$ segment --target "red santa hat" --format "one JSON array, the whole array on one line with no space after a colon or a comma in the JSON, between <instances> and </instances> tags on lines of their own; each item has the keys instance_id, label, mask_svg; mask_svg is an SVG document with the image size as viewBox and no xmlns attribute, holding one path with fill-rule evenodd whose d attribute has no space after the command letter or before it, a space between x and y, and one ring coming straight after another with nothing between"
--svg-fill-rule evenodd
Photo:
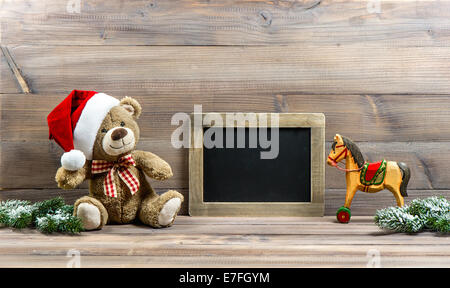
<instances>
[{"instance_id":1,"label":"red santa hat","mask_svg":"<svg viewBox=\"0 0 450 288\"><path fill-rule=\"evenodd\" d=\"M115 106L119 105L120 101L106 94L93 91L88 91L74 90L48 115L47 120L49 128L49 139L54 139L65 151L61 158L61 163L64 168L68 170L74 171L83 167L86 159L91 160L92 156L95 139L102 122L110 110Z\"/></svg>"}]
</instances>

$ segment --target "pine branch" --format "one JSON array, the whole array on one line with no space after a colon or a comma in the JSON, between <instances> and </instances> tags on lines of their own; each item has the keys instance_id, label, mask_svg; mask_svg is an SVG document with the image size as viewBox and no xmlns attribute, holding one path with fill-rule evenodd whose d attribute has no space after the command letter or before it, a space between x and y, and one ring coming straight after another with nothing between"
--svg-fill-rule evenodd
<instances>
[{"instance_id":1,"label":"pine branch","mask_svg":"<svg viewBox=\"0 0 450 288\"><path fill-rule=\"evenodd\" d=\"M77 217L73 216L73 205L65 205L64 200L60 197L51 199L33 204L27 201L15 200L8 200L0 203L0 223L8 227L19 228L34 227L38 230L44 233L50 233L57 232L75 234L83 231L82 221Z\"/></svg>"},{"instance_id":2,"label":"pine branch","mask_svg":"<svg viewBox=\"0 0 450 288\"><path fill-rule=\"evenodd\" d=\"M374 219L376 224L381 228L391 230L398 232L415 233L425 230L429 230L444 233L448 233L450 229L450 202L443 197L431 197L424 199L414 199L409 206L399 207L390 207L385 209L377 210Z\"/></svg>"}]
</instances>

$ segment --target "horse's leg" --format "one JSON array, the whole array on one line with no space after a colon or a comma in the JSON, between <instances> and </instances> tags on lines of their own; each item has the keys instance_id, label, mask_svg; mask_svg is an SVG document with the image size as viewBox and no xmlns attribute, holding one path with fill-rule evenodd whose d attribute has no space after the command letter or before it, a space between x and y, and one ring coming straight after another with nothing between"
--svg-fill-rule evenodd
<instances>
[{"instance_id":1,"label":"horse's leg","mask_svg":"<svg viewBox=\"0 0 450 288\"><path fill-rule=\"evenodd\" d=\"M336 214L337 220L341 223L347 223L350 221L351 215L351 211L350 209L351 203L355 194L357 190L357 186L355 185L347 185L347 190L345 202L344 206L339 208Z\"/></svg>"},{"instance_id":2,"label":"horse's leg","mask_svg":"<svg viewBox=\"0 0 450 288\"><path fill-rule=\"evenodd\" d=\"M402 207L403 207L404 203L404 197L401 195L400 190L401 189L394 189L390 187L388 189L392 192L396 199L397 205L397 206Z\"/></svg>"},{"instance_id":3,"label":"horse's leg","mask_svg":"<svg viewBox=\"0 0 450 288\"><path fill-rule=\"evenodd\" d=\"M344 207L350 209L352 201L357 190L358 190L356 185L352 186L348 186L347 188L347 191L345 201Z\"/></svg>"},{"instance_id":4,"label":"horse's leg","mask_svg":"<svg viewBox=\"0 0 450 288\"><path fill-rule=\"evenodd\" d=\"M392 192L396 200L398 206L401 207L404 205L404 199L402 195L401 194L401 190L400 188L402 184L402 173L399 167L396 162L390 161L387 162L386 174L384 182L385 188Z\"/></svg>"}]
</instances>

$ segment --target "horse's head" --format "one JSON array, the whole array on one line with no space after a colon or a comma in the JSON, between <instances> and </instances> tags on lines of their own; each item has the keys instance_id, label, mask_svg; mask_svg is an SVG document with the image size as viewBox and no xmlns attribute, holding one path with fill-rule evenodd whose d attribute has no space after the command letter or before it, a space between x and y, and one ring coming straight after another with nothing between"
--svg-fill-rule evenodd
<instances>
[{"instance_id":1,"label":"horse's head","mask_svg":"<svg viewBox=\"0 0 450 288\"><path fill-rule=\"evenodd\" d=\"M348 153L348 150L344 143L342 136L338 134L336 134L334 138L334 143L333 141L332 147L328 156L327 163L328 165L333 166L337 166L337 163L345 159Z\"/></svg>"}]
</instances>

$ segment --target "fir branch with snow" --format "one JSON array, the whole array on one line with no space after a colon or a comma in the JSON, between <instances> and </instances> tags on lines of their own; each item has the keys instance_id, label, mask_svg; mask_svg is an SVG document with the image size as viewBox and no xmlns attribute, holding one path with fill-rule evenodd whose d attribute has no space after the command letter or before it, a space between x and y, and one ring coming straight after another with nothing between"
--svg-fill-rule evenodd
<instances>
[{"instance_id":1,"label":"fir branch with snow","mask_svg":"<svg viewBox=\"0 0 450 288\"><path fill-rule=\"evenodd\" d=\"M429 231L434 231L442 233L448 233L450 230L450 202L443 197L438 197L434 196L424 199L414 199L410 204L403 207L390 207L385 209L377 210L374 219L376 224L381 228L398 232L415 233L426 230Z\"/></svg>"},{"instance_id":2,"label":"fir branch with snow","mask_svg":"<svg viewBox=\"0 0 450 288\"><path fill-rule=\"evenodd\" d=\"M84 230L81 221L78 217L73 216L73 205L66 205L61 197L57 197L52 199L32 204L28 201L18 200L9 200L0 202L0 222L3 226L15 228L19 229L28 227L36 229L44 233L52 233L56 232L72 234L78 233Z\"/></svg>"}]
</instances>

